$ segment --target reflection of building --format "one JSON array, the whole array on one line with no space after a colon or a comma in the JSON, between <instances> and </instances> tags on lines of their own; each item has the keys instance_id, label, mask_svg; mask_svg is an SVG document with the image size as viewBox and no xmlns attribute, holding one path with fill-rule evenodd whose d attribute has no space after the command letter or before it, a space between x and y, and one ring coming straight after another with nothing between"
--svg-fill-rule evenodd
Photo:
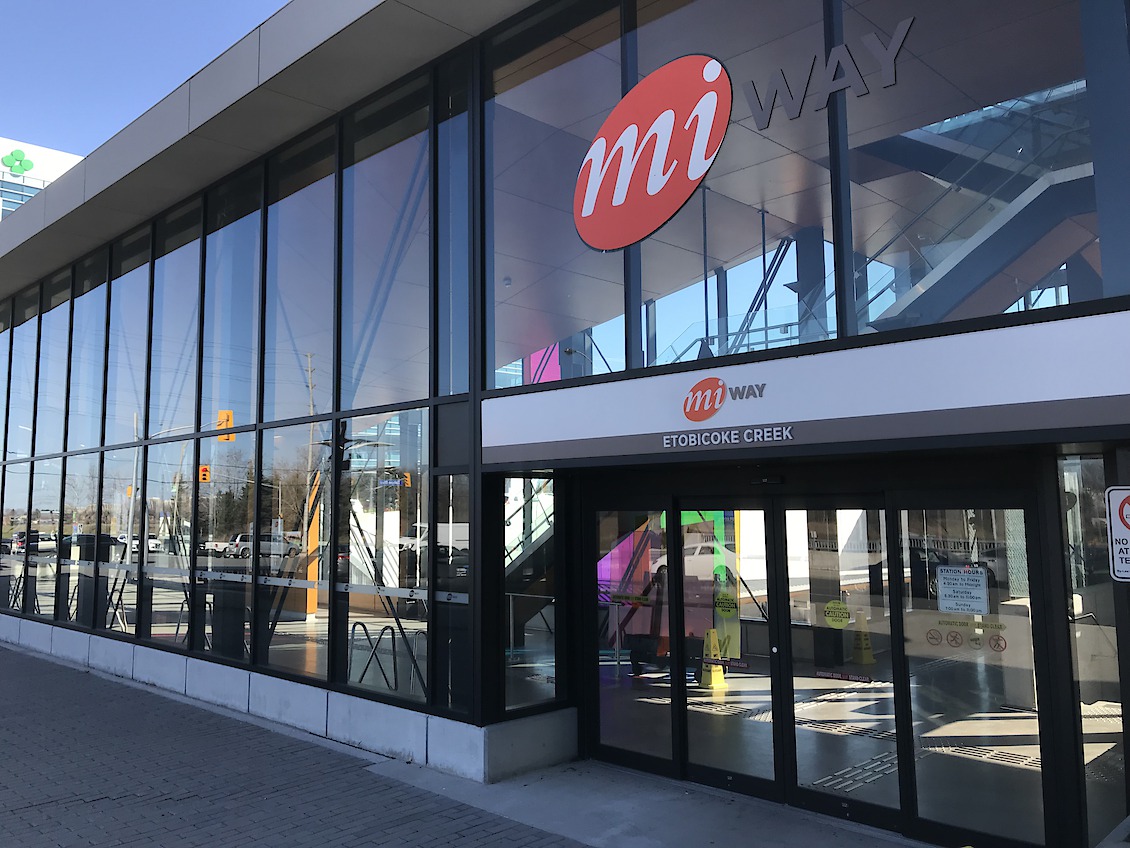
<instances>
[{"instance_id":1,"label":"reflection of building","mask_svg":"<svg viewBox=\"0 0 1130 848\"><path fill-rule=\"evenodd\" d=\"M0 224L0 379L6 380L0 633L99 664L381 751L484 780L581 754L792 803L949 844L1094 845L1127 814L1122 708L1125 591L1108 576L1104 490L1128 479L1130 385L1123 352L1130 330L1124 117L1130 110L1130 46L1124 4L1030 0L877 3L828 0L702 0L475 4L363 3L332 19L315 0L298 0ZM630 123L670 145L649 142L593 179L595 204L610 221L663 209L654 232L624 248L595 250L582 241L587 156L606 123L605 153ZM649 105L631 97L677 59L694 73ZM723 69L733 83L730 119L716 110ZM40 545L45 515L58 516L57 548ZM671 97L690 90L704 133Z\"/></svg>"},{"instance_id":2,"label":"reflection of building","mask_svg":"<svg viewBox=\"0 0 1130 848\"><path fill-rule=\"evenodd\" d=\"M4 218L80 161L82 157L5 138L0 138L0 219Z\"/></svg>"}]
</instances>

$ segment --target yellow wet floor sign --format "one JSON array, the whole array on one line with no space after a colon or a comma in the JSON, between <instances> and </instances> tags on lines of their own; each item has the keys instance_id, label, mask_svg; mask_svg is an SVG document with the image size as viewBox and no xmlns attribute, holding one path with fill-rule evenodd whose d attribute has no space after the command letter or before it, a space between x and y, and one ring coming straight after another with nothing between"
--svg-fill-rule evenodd
<instances>
[{"instance_id":1,"label":"yellow wet floor sign","mask_svg":"<svg viewBox=\"0 0 1130 848\"><path fill-rule=\"evenodd\" d=\"M716 629L707 629L704 634L703 655L701 679L703 687L709 689L726 689L728 685L725 679L721 653Z\"/></svg>"},{"instance_id":2,"label":"yellow wet floor sign","mask_svg":"<svg viewBox=\"0 0 1130 848\"><path fill-rule=\"evenodd\" d=\"M874 656L866 613L863 609L859 609L856 614L852 661L861 665L868 665L877 663Z\"/></svg>"}]
</instances>

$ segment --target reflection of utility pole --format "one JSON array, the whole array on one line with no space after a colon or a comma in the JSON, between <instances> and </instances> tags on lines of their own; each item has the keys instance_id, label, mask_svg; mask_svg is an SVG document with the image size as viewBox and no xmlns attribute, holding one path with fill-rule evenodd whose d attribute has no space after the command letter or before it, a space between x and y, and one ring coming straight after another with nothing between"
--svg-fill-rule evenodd
<instances>
[{"instance_id":1,"label":"reflection of utility pole","mask_svg":"<svg viewBox=\"0 0 1130 848\"><path fill-rule=\"evenodd\" d=\"M301 536L302 542L303 554L309 553L309 545L310 499L313 482L312 454L313 450L314 422L311 422L309 426L307 465L305 471L307 485L303 504ZM313 353L308 351L305 355L307 362L307 379L309 394L309 413L312 417L315 412L313 373L314 369L312 363Z\"/></svg>"}]
</instances>

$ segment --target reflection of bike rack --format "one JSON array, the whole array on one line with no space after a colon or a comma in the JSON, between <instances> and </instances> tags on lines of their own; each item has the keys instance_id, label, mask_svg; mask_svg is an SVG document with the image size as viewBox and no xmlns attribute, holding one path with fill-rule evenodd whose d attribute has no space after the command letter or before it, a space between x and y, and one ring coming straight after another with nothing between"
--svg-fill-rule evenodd
<instances>
[{"instance_id":1,"label":"reflection of bike rack","mask_svg":"<svg viewBox=\"0 0 1130 848\"><path fill-rule=\"evenodd\" d=\"M427 631L420 630L416 630L412 632L411 644L412 656L414 658L420 655L419 639L423 636L425 651L427 646ZM421 687L423 690L424 684L417 666L415 676L410 677L409 694L413 694L417 677L420 677ZM415 666L415 659L413 661Z\"/></svg>"},{"instance_id":2,"label":"reflection of bike rack","mask_svg":"<svg viewBox=\"0 0 1130 848\"><path fill-rule=\"evenodd\" d=\"M369 656L361 673L355 682L360 684L374 661L384 680L386 688L394 692L398 690L398 669L396 645L396 636L394 628L390 625L383 626L379 632L377 639L374 641L365 622L355 622L352 626L350 632L350 645L349 660L350 672L349 676L352 680L351 669L357 630L362 631L370 647ZM387 632L392 645L393 678L391 684L378 654L381 643Z\"/></svg>"}]
</instances>

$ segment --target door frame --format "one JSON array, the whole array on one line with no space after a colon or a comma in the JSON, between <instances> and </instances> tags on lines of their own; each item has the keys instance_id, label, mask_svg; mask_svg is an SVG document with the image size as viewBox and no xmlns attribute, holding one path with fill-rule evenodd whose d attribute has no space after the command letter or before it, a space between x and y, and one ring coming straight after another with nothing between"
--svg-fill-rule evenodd
<instances>
[{"instance_id":1,"label":"door frame","mask_svg":"<svg viewBox=\"0 0 1130 848\"><path fill-rule=\"evenodd\" d=\"M1060 517L1055 452L1033 450L958 454L924 454L912 457L874 457L862 470L856 457L828 464L782 463L753 467L663 466L578 470L577 514L583 559L575 583L584 635L577 668L582 752L599 759L679 779L687 779L870 824L929 841L1030 848L1027 844L918 818L908 663L904 644L905 564L902 560L899 510L918 508L1023 508L1032 606L1033 647L1039 715L1046 845L1086 846L1083 786L1062 785L1083 780L1077 700L1071 658L1070 624L1066 616L1054 614L1070 599L1058 546ZM788 704L777 706L786 696L783 685L774 687L775 779L725 780L725 775L687 766L685 722L675 704L686 705L685 682L672 679L672 761L659 760L599 744L599 693L596 682L596 605L591 594L595 581L595 514L602 509L650 509L670 513L708 501L737 508L767 508L767 544L784 544L784 504L831 502L847 509L866 502L880 504L886 524L888 603L891 615L892 669L895 680L896 742L899 758L900 809L856 804L856 815L845 815L839 797L795 787L796 763L784 763L784 752L795 754L795 743L781 746L776 737L786 729L777 715L792 715L791 674L773 672L788 683ZM668 523L668 560L677 571L680 592L670 591L672 615L670 623L672 664L683 663L682 577L681 527ZM788 634L777 635L780 668L792 654ZM767 576L777 583L774 598L788 587L773 567ZM1007 483L1002 487L977 487L975 481L994 477ZM868 487L850 486L865 470ZM937 485L906 486L916 476Z\"/></svg>"}]
</instances>

